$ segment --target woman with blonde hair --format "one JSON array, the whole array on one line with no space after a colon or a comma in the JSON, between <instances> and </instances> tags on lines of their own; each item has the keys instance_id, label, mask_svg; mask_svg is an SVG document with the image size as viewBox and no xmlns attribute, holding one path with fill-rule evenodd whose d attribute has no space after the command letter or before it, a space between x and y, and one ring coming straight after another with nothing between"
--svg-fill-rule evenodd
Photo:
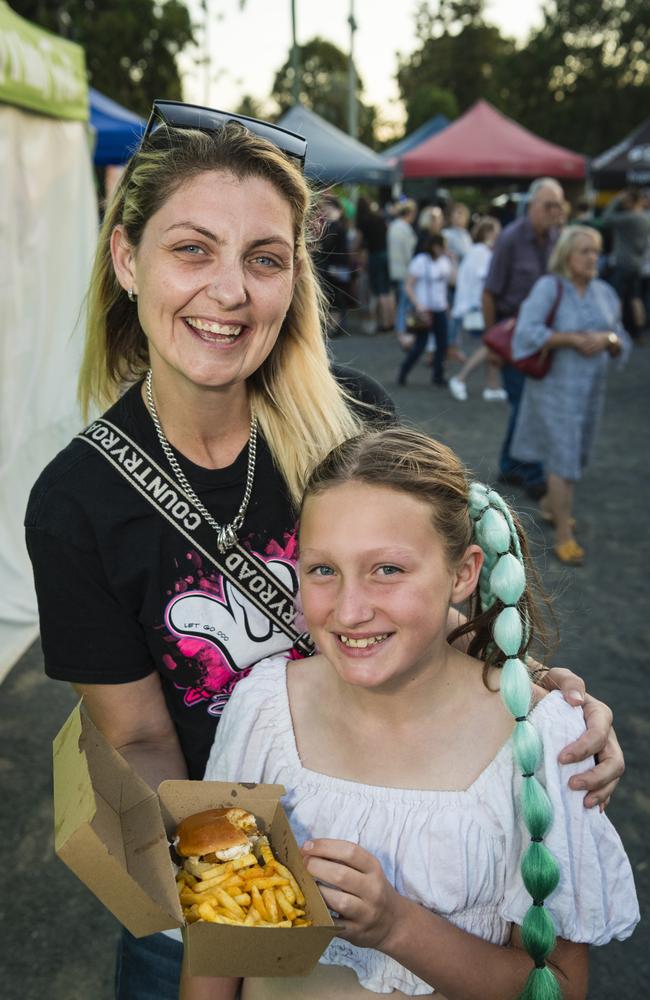
<instances>
[{"instance_id":1,"label":"woman with blonde hair","mask_svg":"<svg viewBox=\"0 0 650 1000\"><path fill-rule=\"evenodd\" d=\"M521 308L513 342L513 356L517 361L543 349L554 352L550 372L541 380L527 379L512 445L512 454L522 460L543 462L547 475L548 490L540 505L542 517L553 524L555 535L554 553L562 563L576 565L582 563L585 553L574 537L575 524L572 514L575 484L579 480L590 455L602 410L610 359L626 355L630 346L629 337L622 327L620 301L611 286L596 277L602 239L596 230L585 226L569 226L562 232L549 263L551 273L539 279ZM552 330L547 325L547 318L559 296Z\"/></svg>"},{"instance_id":2,"label":"woman with blonde hair","mask_svg":"<svg viewBox=\"0 0 650 1000\"><path fill-rule=\"evenodd\" d=\"M129 162L103 222L89 296L87 340L79 387L84 408L111 407L48 465L32 491L27 516L27 541L35 573L47 674L73 683L98 728L154 789L163 778L201 778L221 712L237 682L257 660L284 649L291 656L307 655L312 647L295 622L296 509L307 474L329 449L361 430L363 415L391 406L380 386L356 372L330 367L321 321L321 298L306 241L312 196L302 173L306 144L301 137L267 124L173 102L156 102L141 148ZM118 960L117 998L177 997L181 943L160 935L138 941L124 933Z\"/></svg>"}]
</instances>

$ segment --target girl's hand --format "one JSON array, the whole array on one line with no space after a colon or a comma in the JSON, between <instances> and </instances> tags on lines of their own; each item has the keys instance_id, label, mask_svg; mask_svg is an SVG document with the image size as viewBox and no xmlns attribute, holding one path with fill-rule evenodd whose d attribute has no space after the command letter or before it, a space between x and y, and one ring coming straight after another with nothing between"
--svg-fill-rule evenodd
<instances>
[{"instance_id":1,"label":"girl's hand","mask_svg":"<svg viewBox=\"0 0 650 1000\"><path fill-rule=\"evenodd\" d=\"M337 936L350 941L357 946L380 949L394 925L401 897L388 881L378 860L366 850L351 842L332 839L320 839L305 842L301 849L309 872L319 884L320 890L328 906L340 915L340 920L337 924Z\"/></svg>"},{"instance_id":2,"label":"girl's hand","mask_svg":"<svg viewBox=\"0 0 650 1000\"><path fill-rule=\"evenodd\" d=\"M565 668L551 668L538 683L548 690L559 689L568 703L575 706L582 706L587 730L579 739L562 750L558 760L564 764L582 761L592 756L596 757L597 763L595 767L571 778L568 785L575 790L586 790L584 804L588 809L598 805L601 811L605 809L625 769L624 757L612 726L613 716L611 709L604 703L586 694L584 680Z\"/></svg>"}]
</instances>

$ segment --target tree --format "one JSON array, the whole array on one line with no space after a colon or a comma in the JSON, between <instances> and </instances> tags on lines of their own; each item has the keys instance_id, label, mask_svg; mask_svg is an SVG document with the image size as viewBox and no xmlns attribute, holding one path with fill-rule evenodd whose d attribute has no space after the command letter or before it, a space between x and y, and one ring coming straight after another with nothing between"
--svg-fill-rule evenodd
<instances>
[{"instance_id":1,"label":"tree","mask_svg":"<svg viewBox=\"0 0 650 1000\"><path fill-rule=\"evenodd\" d=\"M334 44L319 37L315 38L299 47L300 83L300 103L344 131L348 131L348 56ZM271 95L277 104L281 115L293 106L293 70L290 56L276 74ZM363 84L357 73L357 91L360 140L369 145L374 145L374 129L377 116L376 108L362 102Z\"/></svg>"},{"instance_id":2,"label":"tree","mask_svg":"<svg viewBox=\"0 0 650 1000\"><path fill-rule=\"evenodd\" d=\"M182 0L53 0L11 0L11 7L22 16L81 45L85 51L89 82L97 89L143 116L147 116L154 98L181 99L181 82L175 57L187 46L194 43L193 29L188 12Z\"/></svg>"},{"instance_id":3,"label":"tree","mask_svg":"<svg viewBox=\"0 0 650 1000\"><path fill-rule=\"evenodd\" d=\"M484 0L437 0L434 6L423 0L416 10L416 34L419 46L413 54L398 57L397 80L407 113L407 133L437 113L442 112L454 118L449 112L463 112L481 97L499 106L507 104L509 93L508 77L503 72L507 58L515 50L515 42L502 36L498 28L487 24L484 19Z\"/></svg>"},{"instance_id":4,"label":"tree","mask_svg":"<svg viewBox=\"0 0 650 1000\"><path fill-rule=\"evenodd\" d=\"M262 102L251 96L246 93L242 98L239 104L235 109L235 113L245 116L260 119L265 118Z\"/></svg>"},{"instance_id":5,"label":"tree","mask_svg":"<svg viewBox=\"0 0 650 1000\"><path fill-rule=\"evenodd\" d=\"M411 132L438 114L442 114L451 120L457 117L459 113L458 105L455 94L438 86L425 84L418 87L410 97L408 106L407 131Z\"/></svg>"},{"instance_id":6,"label":"tree","mask_svg":"<svg viewBox=\"0 0 650 1000\"><path fill-rule=\"evenodd\" d=\"M592 155L619 141L645 118L650 104L650 23L647 0L546 0L543 25L530 36L525 47L512 61L511 72L517 77L535 81L535 86L521 86L515 96L516 116L544 136Z\"/></svg>"}]
</instances>

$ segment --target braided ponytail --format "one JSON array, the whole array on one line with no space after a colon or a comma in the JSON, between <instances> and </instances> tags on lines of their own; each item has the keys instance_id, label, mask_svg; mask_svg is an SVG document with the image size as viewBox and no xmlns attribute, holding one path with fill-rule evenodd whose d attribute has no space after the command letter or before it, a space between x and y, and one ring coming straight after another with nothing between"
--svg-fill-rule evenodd
<instances>
[{"instance_id":1,"label":"braided ponytail","mask_svg":"<svg viewBox=\"0 0 650 1000\"><path fill-rule=\"evenodd\" d=\"M525 916L522 927L522 943L535 963L519 1000L560 1000L562 994L557 979L544 961L555 947L555 932L552 920L543 901L557 886L559 879L559 865L542 841L552 822L552 806L545 790L534 775L542 759L542 741L528 718L532 694L531 679L519 653L528 645L530 627L526 612L520 606L526 585L522 553L518 534L509 509L499 494L476 482L469 489L469 506L476 541L484 551L485 559L479 582L479 591L482 608L487 611L499 600L503 605L492 625L493 643L506 657L502 670L500 691L503 703L515 719L513 746L515 760L522 773L522 814L531 839L522 861L522 878L533 902Z\"/></svg>"}]
</instances>

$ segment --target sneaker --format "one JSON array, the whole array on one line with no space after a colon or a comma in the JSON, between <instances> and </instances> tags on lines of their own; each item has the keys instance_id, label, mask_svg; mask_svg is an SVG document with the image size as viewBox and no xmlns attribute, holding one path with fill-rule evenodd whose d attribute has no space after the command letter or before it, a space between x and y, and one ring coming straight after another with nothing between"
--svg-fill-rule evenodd
<instances>
[{"instance_id":1,"label":"sneaker","mask_svg":"<svg viewBox=\"0 0 650 1000\"><path fill-rule=\"evenodd\" d=\"M483 390L482 397L484 401L506 401L508 398L506 391L502 388L492 389L487 387Z\"/></svg>"},{"instance_id":2,"label":"sneaker","mask_svg":"<svg viewBox=\"0 0 650 1000\"><path fill-rule=\"evenodd\" d=\"M453 398L459 401L466 401L468 397L467 390L465 383L456 377L449 378L448 388Z\"/></svg>"}]
</instances>

